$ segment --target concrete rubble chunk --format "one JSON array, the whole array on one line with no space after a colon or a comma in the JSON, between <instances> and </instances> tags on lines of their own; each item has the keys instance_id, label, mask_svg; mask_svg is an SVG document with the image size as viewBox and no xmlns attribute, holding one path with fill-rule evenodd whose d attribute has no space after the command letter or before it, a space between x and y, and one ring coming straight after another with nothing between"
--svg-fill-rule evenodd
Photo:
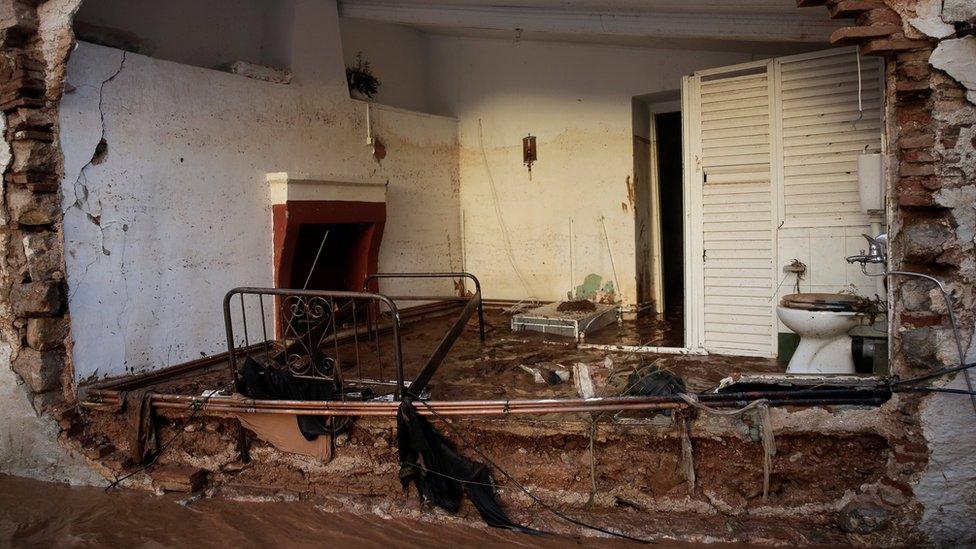
<instances>
[{"instance_id":1,"label":"concrete rubble chunk","mask_svg":"<svg viewBox=\"0 0 976 549\"><path fill-rule=\"evenodd\" d=\"M167 491L188 492L193 492L202 488L206 480L207 473L204 469L196 468L190 466L175 464L166 464L155 468L150 473L150 475L156 485Z\"/></svg>"},{"instance_id":2,"label":"concrete rubble chunk","mask_svg":"<svg viewBox=\"0 0 976 549\"><path fill-rule=\"evenodd\" d=\"M930 327L922 327L905 331L900 335L901 350L907 363L915 367L926 369L934 369L938 364L938 356L937 331Z\"/></svg>"},{"instance_id":3,"label":"concrete rubble chunk","mask_svg":"<svg viewBox=\"0 0 976 549\"><path fill-rule=\"evenodd\" d=\"M256 64L244 61L236 61L216 66L215 69L243 76L254 79L281 84L289 84L292 79L292 73L287 70Z\"/></svg>"},{"instance_id":4,"label":"concrete rubble chunk","mask_svg":"<svg viewBox=\"0 0 976 549\"><path fill-rule=\"evenodd\" d=\"M56 351L40 351L28 348L23 348L12 362L11 367L24 381L33 393L41 393L52 390L58 386L63 366L63 361L60 353Z\"/></svg>"},{"instance_id":5,"label":"concrete rubble chunk","mask_svg":"<svg viewBox=\"0 0 976 549\"><path fill-rule=\"evenodd\" d=\"M976 36L967 36L963 38L942 40L933 52L930 58L930 64L934 67L944 71L967 89L967 98L971 103L976 103Z\"/></svg>"},{"instance_id":6,"label":"concrete rubble chunk","mask_svg":"<svg viewBox=\"0 0 976 549\"><path fill-rule=\"evenodd\" d=\"M948 23L957 22L964 22L976 20L976 3L972 0L943 0L942 20Z\"/></svg>"},{"instance_id":7,"label":"concrete rubble chunk","mask_svg":"<svg viewBox=\"0 0 976 549\"><path fill-rule=\"evenodd\" d=\"M955 236L952 230L944 224L933 222L924 222L910 225L903 230L902 238L905 244L904 254L906 258L915 261L932 261L942 253L952 242Z\"/></svg>"},{"instance_id":8,"label":"concrete rubble chunk","mask_svg":"<svg viewBox=\"0 0 976 549\"><path fill-rule=\"evenodd\" d=\"M11 144L14 155L14 161L11 167L12 171L17 172L43 172L55 170L57 166L57 148L49 142L37 140L25 140L21 141L15 141Z\"/></svg>"},{"instance_id":9,"label":"concrete rubble chunk","mask_svg":"<svg viewBox=\"0 0 976 549\"><path fill-rule=\"evenodd\" d=\"M29 283L16 285L11 289L10 297L15 315L28 317L44 317L55 316L60 312L62 294L60 282L31 282Z\"/></svg>"},{"instance_id":10,"label":"concrete rubble chunk","mask_svg":"<svg viewBox=\"0 0 976 549\"><path fill-rule=\"evenodd\" d=\"M58 235L53 232L30 234L24 237L23 242L28 271L32 280L38 281L49 280L63 280L62 265L62 253Z\"/></svg>"},{"instance_id":11,"label":"concrete rubble chunk","mask_svg":"<svg viewBox=\"0 0 976 549\"><path fill-rule=\"evenodd\" d=\"M30 318L27 324L27 342L30 347L40 351L44 351L54 349L62 345L69 332L69 326L67 320L63 318Z\"/></svg>"},{"instance_id":12,"label":"concrete rubble chunk","mask_svg":"<svg viewBox=\"0 0 976 549\"><path fill-rule=\"evenodd\" d=\"M890 519L888 511L883 507L875 503L867 502L852 501L841 510L839 518L839 527L846 532L860 534L867 534L876 531L885 526Z\"/></svg>"},{"instance_id":13,"label":"concrete rubble chunk","mask_svg":"<svg viewBox=\"0 0 976 549\"><path fill-rule=\"evenodd\" d=\"M33 226L46 225L54 223L60 218L59 199L57 193L35 193L27 189L9 186L7 199L11 220L22 225Z\"/></svg>"}]
</instances>

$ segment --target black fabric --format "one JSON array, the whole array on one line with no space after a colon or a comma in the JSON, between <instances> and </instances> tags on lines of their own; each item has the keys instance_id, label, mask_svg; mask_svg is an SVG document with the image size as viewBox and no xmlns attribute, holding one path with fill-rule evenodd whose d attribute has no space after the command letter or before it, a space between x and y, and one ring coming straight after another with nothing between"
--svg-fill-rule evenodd
<instances>
[{"instance_id":1,"label":"black fabric","mask_svg":"<svg viewBox=\"0 0 976 549\"><path fill-rule=\"evenodd\" d=\"M654 369L645 374L636 372L630 375L628 379L628 387L627 394L637 396L668 396L686 392L686 387L682 378L666 370Z\"/></svg>"},{"instance_id":2,"label":"black fabric","mask_svg":"<svg viewBox=\"0 0 976 549\"><path fill-rule=\"evenodd\" d=\"M401 468L399 476L405 490L413 482L422 498L453 514L459 510L462 496L466 493L486 524L493 527L536 534L541 532L513 523L496 499L494 481L486 465L470 461L460 456L449 442L433 428L427 420L418 414L409 399L404 399L399 408L397 418L397 436Z\"/></svg>"},{"instance_id":3,"label":"black fabric","mask_svg":"<svg viewBox=\"0 0 976 549\"><path fill-rule=\"evenodd\" d=\"M243 363L243 374L245 385L245 395L253 399L327 401L335 398L339 391L335 381L326 379L311 379L296 377L287 369L265 367L248 355ZM298 415L297 420L300 431L307 441L313 441L321 434L332 434L334 430L331 420L325 416ZM318 356L314 360L325 361L324 357Z\"/></svg>"}]
</instances>

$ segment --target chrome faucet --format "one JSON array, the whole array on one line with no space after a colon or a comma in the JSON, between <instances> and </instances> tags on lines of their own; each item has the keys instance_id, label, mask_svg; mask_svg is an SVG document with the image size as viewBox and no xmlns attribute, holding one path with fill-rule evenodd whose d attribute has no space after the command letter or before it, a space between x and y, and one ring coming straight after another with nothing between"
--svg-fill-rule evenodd
<instances>
[{"instance_id":1,"label":"chrome faucet","mask_svg":"<svg viewBox=\"0 0 976 549\"><path fill-rule=\"evenodd\" d=\"M858 255L849 256L845 259L849 263L860 263L863 269L867 263L882 264L886 262L887 258L887 233L881 233L876 237L872 237L866 234L861 234L868 242L868 251L862 249Z\"/></svg>"}]
</instances>

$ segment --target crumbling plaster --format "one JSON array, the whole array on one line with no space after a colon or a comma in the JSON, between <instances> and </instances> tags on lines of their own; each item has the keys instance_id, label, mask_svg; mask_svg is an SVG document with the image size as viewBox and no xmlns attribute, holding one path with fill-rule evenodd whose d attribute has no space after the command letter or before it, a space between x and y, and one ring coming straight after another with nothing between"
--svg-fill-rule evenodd
<instances>
[{"instance_id":1,"label":"crumbling plaster","mask_svg":"<svg viewBox=\"0 0 976 549\"><path fill-rule=\"evenodd\" d=\"M75 399L71 380L70 345L58 328L68 322L56 296L63 277L63 264L58 253L62 246L60 221L54 214L49 175L60 169L60 151L43 145L57 132L48 100L58 100L61 89L60 81L70 39L67 25L78 6L78 0L55 0L38 5L15 1L3 2L0 32L4 80L4 114L0 119L5 138L0 153L0 164L5 175L0 211L0 289L0 423L0 471L54 481L91 484L98 480L67 439L63 423L56 422ZM51 299L44 303L35 300L41 287ZM44 61L52 67L41 72ZM25 276L33 283L21 284Z\"/></svg>"},{"instance_id":2,"label":"crumbling plaster","mask_svg":"<svg viewBox=\"0 0 976 549\"><path fill-rule=\"evenodd\" d=\"M886 4L903 17L905 37L927 39L931 45L888 55L888 130L890 177L889 198L890 202L891 268L929 273L946 282L954 297L966 362L976 361L976 340L973 336L976 307L976 250L973 239L976 228L976 142L973 138L976 110L972 88L974 64L972 26L976 5L971 0L936 2L910 0L886 0ZM913 479L915 498L924 508L918 527L938 544L976 544L976 526L973 521L976 487L973 459L976 447L972 434L976 421L972 402L964 395L941 394L906 398L895 417L905 423L907 432L922 434L927 457L924 467L909 468L904 473ZM892 372L907 377L957 363L959 359L940 295L926 282L900 278L892 280ZM955 389L969 389L961 374L935 383Z\"/></svg>"}]
</instances>

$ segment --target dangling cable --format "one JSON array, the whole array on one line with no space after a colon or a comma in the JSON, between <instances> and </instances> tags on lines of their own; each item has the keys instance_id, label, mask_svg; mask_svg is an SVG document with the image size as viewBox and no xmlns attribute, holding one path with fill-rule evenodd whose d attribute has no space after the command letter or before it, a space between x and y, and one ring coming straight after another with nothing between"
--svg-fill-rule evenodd
<instances>
[{"instance_id":1,"label":"dangling cable","mask_svg":"<svg viewBox=\"0 0 976 549\"><path fill-rule=\"evenodd\" d=\"M863 117L862 84L862 73L859 49L856 50L857 72L858 116L852 123L853 129L857 130L857 123L861 121Z\"/></svg>"}]
</instances>

